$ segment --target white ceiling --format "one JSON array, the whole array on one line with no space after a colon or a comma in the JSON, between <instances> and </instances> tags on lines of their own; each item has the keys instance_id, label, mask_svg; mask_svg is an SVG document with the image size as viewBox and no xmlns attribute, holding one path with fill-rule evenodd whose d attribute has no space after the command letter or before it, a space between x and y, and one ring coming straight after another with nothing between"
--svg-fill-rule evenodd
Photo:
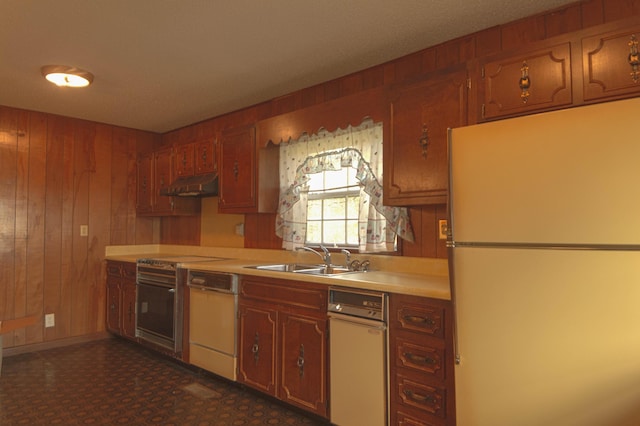
<instances>
[{"instance_id":1,"label":"white ceiling","mask_svg":"<svg viewBox=\"0 0 640 426\"><path fill-rule=\"evenodd\" d=\"M185 0L0 0L0 105L51 113L161 133L254 104L373 66L466 34L570 3L575 0ZM96 76L93 84L87 89L58 88L41 77L40 67L49 64L71 65L90 71Z\"/></svg>"}]
</instances>

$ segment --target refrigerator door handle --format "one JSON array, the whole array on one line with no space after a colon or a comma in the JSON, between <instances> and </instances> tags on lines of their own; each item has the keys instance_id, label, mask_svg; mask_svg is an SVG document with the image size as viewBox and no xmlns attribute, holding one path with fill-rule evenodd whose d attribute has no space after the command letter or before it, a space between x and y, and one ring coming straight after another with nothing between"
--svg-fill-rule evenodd
<instances>
[{"instance_id":1,"label":"refrigerator door handle","mask_svg":"<svg viewBox=\"0 0 640 426\"><path fill-rule=\"evenodd\" d=\"M452 233L454 224L453 217L453 213L451 209L451 202L447 203L447 217L448 221L447 232L447 240L448 262L450 286L450 292L452 305L453 323L453 348L455 364L459 365L461 361L459 346L457 324L457 313L454 270L453 266L454 248L455 246ZM448 146L448 162L449 170L452 171L452 130L450 127L447 132ZM450 200L452 199L453 178L452 173L449 173L448 198Z\"/></svg>"}]
</instances>

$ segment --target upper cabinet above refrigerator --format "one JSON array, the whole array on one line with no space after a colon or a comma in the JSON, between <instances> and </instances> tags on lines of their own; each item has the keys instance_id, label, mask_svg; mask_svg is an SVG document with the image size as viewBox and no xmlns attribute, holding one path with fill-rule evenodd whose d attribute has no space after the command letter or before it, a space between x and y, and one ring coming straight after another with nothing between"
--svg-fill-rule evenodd
<instances>
[{"instance_id":1,"label":"upper cabinet above refrigerator","mask_svg":"<svg viewBox=\"0 0 640 426\"><path fill-rule=\"evenodd\" d=\"M480 62L479 103L480 121L568 106L572 104L571 47L570 43L566 42L530 51L502 54L498 56L484 59Z\"/></svg>"},{"instance_id":2,"label":"upper cabinet above refrigerator","mask_svg":"<svg viewBox=\"0 0 640 426\"><path fill-rule=\"evenodd\" d=\"M584 101L591 101L610 98L625 97L632 95L640 95L640 24L632 27L609 31L599 34L583 38L582 43L584 86Z\"/></svg>"}]
</instances>

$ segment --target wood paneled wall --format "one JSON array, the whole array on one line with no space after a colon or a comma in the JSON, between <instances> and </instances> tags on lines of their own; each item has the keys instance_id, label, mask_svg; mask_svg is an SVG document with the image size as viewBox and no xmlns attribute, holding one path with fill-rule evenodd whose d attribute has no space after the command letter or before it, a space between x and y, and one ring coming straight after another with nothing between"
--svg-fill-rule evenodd
<instances>
[{"instance_id":1,"label":"wood paneled wall","mask_svg":"<svg viewBox=\"0 0 640 426\"><path fill-rule=\"evenodd\" d=\"M36 324L3 336L5 348L97 333L104 330L105 302L104 250L106 245L152 243L159 239L154 233L154 219L137 218L135 212L136 152L157 142L159 135L80 120L0 106L0 319L18 318L27 315L35 315L38 319ZM44 328L44 314L55 313L55 327ZM88 236L80 236L80 225L88 225Z\"/></svg>"}]
</instances>

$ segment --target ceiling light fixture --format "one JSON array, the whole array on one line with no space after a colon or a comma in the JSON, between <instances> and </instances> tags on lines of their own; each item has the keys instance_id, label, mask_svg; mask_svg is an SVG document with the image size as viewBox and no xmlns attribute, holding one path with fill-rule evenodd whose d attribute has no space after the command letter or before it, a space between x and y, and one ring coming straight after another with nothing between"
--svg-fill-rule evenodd
<instances>
[{"instance_id":1,"label":"ceiling light fixture","mask_svg":"<svg viewBox=\"0 0 640 426\"><path fill-rule=\"evenodd\" d=\"M94 76L89 72L74 67L58 65L48 65L41 68L42 75L49 81L61 87L87 87L93 80Z\"/></svg>"}]
</instances>

